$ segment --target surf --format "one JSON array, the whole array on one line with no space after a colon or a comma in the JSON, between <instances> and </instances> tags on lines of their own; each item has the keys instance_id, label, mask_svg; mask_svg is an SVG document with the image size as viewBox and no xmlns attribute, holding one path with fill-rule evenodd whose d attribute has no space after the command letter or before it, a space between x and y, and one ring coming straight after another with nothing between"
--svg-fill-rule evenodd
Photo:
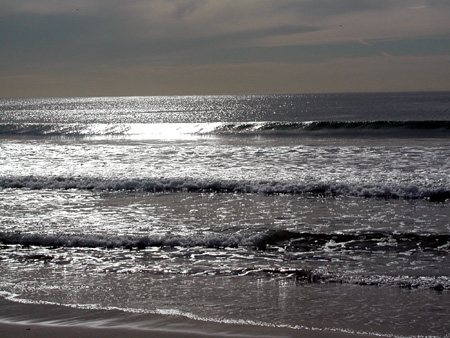
<instances>
[{"instance_id":1,"label":"surf","mask_svg":"<svg viewBox=\"0 0 450 338\"><path fill-rule=\"evenodd\" d=\"M446 186L423 187L416 185L408 184L404 185L395 183L385 184L339 183L318 181L305 183L285 181L268 180L254 181L219 179L209 179L182 177L114 178L90 177L78 176L74 177L56 176L52 177L36 176L0 176L0 188L25 189L41 190L46 189L71 189L105 191L128 191L161 192L186 192L235 193L280 194L323 196L350 196L384 198L428 199L432 201L444 201L450 199L450 187Z\"/></svg>"}]
</instances>

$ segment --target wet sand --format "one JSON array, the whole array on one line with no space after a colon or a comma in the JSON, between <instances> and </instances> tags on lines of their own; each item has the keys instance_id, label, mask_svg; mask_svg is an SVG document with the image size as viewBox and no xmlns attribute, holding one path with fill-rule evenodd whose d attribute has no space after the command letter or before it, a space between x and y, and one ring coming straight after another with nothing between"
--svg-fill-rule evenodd
<instances>
[{"instance_id":1,"label":"wet sand","mask_svg":"<svg viewBox=\"0 0 450 338\"><path fill-rule=\"evenodd\" d=\"M367 335L361 335L331 332L292 330L294 332L286 332L286 329L263 328L251 328L244 326L238 326L228 332L221 330L214 332L183 332L181 326L179 331L170 331L146 329L144 330L130 328L114 327L116 328L75 326L64 326L33 324L0 323L0 332L2 332L2 337L26 337L41 338L61 337L68 338L91 337L129 337L142 338L146 337L163 338L188 338L203 337L208 338L243 337L280 338L284 337L288 338L293 337L303 338L322 337L340 338L361 337L370 337ZM213 331L213 326L210 330Z\"/></svg>"},{"instance_id":2,"label":"wet sand","mask_svg":"<svg viewBox=\"0 0 450 338\"><path fill-rule=\"evenodd\" d=\"M223 323L207 322L188 319L180 316L168 316L145 314L136 314L113 310L98 310L76 309L53 305L23 304L1 299L0 304L0 331L2 337L62 337L66 338L79 337L151 337L160 338L229 337L236 337L309 338L317 337L346 338L359 338L370 337L367 335L328 331L266 327Z\"/></svg>"}]
</instances>

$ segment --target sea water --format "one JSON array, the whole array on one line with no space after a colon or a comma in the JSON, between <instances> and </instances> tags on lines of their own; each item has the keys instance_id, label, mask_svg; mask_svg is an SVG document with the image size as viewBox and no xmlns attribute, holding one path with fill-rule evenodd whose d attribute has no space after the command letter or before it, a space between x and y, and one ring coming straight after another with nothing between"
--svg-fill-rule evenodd
<instances>
[{"instance_id":1,"label":"sea water","mask_svg":"<svg viewBox=\"0 0 450 338\"><path fill-rule=\"evenodd\" d=\"M206 321L363 333L385 336L443 336L450 333L450 92L430 93L348 94L158 97L0 99L0 296L13 301L186 317Z\"/></svg>"}]
</instances>

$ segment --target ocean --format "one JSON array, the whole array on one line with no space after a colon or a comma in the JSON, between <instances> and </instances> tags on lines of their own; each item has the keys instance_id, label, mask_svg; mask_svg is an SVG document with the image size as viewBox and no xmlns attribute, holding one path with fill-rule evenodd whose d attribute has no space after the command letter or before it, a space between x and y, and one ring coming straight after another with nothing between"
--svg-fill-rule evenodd
<instances>
[{"instance_id":1,"label":"ocean","mask_svg":"<svg viewBox=\"0 0 450 338\"><path fill-rule=\"evenodd\" d=\"M51 304L66 307L187 318L204 322L230 323L326 332L339 332L389 337L449 336L450 330L450 92L427 92L419 93L380 93L277 95L0 99L0 295L4 300L30 304Z\"/></svg>"}]
</instances>

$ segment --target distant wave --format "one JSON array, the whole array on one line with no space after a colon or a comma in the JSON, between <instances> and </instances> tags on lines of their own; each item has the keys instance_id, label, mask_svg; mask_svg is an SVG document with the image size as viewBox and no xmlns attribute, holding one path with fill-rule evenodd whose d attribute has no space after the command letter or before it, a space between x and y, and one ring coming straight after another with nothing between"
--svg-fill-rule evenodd
<instances>
[{"instance_id":1,"label":"distant wave","mask_svg":"<svg viewBox=\"0 0 450 338\"><path fill-rule=\"evenodd\" d=\"M5 123L7 124L0 124L0 135L7 136L75 136L116 135L125 135L130 129L130 125L110 124L96 124L68 123L64 124L46 123L17 123L11 124Z\"/></svg>"},{"instance_id":2,"label":"distant wave","mask_svg":"<svg viewBox=\"0 0 450 338\"><path fill-rule=\"evenodd\" d=\"M450 121L345 121L279 122L268 121L264 122L226 122L204 123L165 123L143 124L113 124L99 123L89 124L75 123L71 124L37 123L18 123L10 124L6 123L0 124L0 136L77 136L81 137L94 136L136 136L154 138L162 137L167 138L183 135L274 135L279 136L288 135L325 136L329 135L344 136L348 135L405 136L413 136L440 137L450 135Z\"/></svg>"},{"instance_id":3,"label":"distant wave","mask_svg":"<svg viewBox=\"0 0 450 338\"><path fill-rule=\"evenodd\" d=\"M434 201L444 201L450 198L450 187L446 186L424 187L413 185L381 184L333 183L321 182L299 183L276 181L254 181L181 178L114 178L84 177L66 177L56 176L52 177L32 176L8 176L0 178L0 188L33 189L72 189L91 190L130 191L161 192L203 192L226 193L250 193L273 194L295 194L337 196L341 195L366 197L428 199Z\"/></svg>"},{"instance_id":4,"label":"distant wave","mask_svg":"<svg viewBox=\"0 0 450 338\"><path fill-rule=\"evenodd\" d=\"M216 131L228 131L232 132L251 131L334 131L358 131L362 131L405 130L435 130L450 131L450 121L312 121L308 122L262 122L240 123L227 123L217 127Z\"/></svg>"}]
</instances>

